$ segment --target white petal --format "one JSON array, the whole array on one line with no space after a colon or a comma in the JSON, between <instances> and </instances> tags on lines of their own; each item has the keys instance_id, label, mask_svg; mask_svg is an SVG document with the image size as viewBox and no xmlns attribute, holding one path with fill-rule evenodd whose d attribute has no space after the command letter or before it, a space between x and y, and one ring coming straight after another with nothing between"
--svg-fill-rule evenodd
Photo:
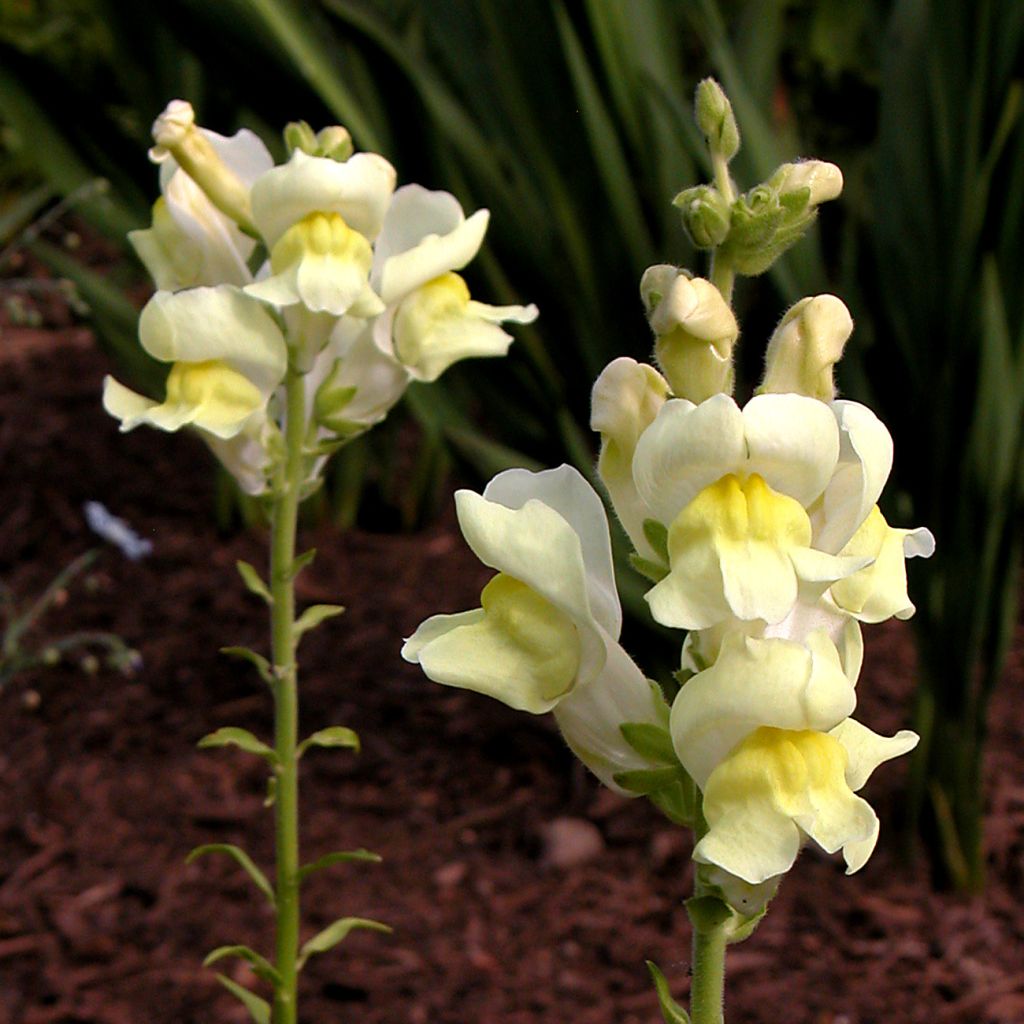
<instances>
[{"instance_id":1,"label":"white petal","mask_svg":"<svg viewBox=\"0 0 1024 1024\"><path fill-rule=\"evenodd\" d=\"M847 783L853 791L858 791L864 786L874 771L880 764L909 752L917 746L920 738L911 730L902 730L890 738L881 736L855 720L848 718L831 730L831 735L838 739L847 752L848 762L846 773Z\"/></svg>"},{"instance_id":2,"label":"white petal","mask_svg":"<svg viewBox=\"0 0 1024 1024\"><path fill-rule=\"evenodd\" d=\"M729 395L716 395L697 406L685 400L675 399L667 401L638 442L633 462L633 474L639 494L659 521L668 524L703 488L742 466L746 455L742 413Z\"/></svg>"},{"instance_id":3,"label":"white petal","mask_svg":"<svg viewBox=\"0 0 1024 1024\"><path fill-rule=\"evenodd\" d=\"M774 490L792 496L806 508L823 492L834 471L840 450L839 434L835 419L829 407L820 401L799 394L766 394L754 397L743 409L743 424L749 452L747 472L760 474Z\"/></svg>"},{"instance_id":4,"label":"white petal","mask_svg":"<svg viewBox=\"0 0 1024 1024\"><path fill-rule=\"evenodd\" d=\"M615 581L611 544L605 510L600 498L583 476L571 466L563 464L557 468L535 473L519 468L507 470L494 477L484 490L483 497L511 509L519 509L531 499L538 500L561 515L578 536L584 565L590 607L595 619L613 639L617 639L621 629L622 617Z\"/></svg>"}]
</instances>

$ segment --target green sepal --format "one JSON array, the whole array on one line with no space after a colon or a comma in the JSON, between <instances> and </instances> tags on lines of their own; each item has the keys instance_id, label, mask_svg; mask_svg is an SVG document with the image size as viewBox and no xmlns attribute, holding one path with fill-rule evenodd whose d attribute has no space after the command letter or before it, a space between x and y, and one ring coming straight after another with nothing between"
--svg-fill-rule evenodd
<instances>
[{"instance_id":1,"label":"green sepal","mask_svg":"<svg viewBox=\"0 0 1024 1024\"><path fill-rule=\"evenodd\" d=\"M675 824L692 828L696 818L694 791L692 784L687 781L678 781L647 794L647 799L667 818Z\"/></svg>"},{"instance_id":2,"label":"green sepal","mask_svg":"<svg viewBox=\"0 0 1024 1024\"><path fill-rule=\"evenodd\" d=\"M668 983L663 973L653 961L647 960L645 962L655 986L663 1019L666 1024L690 1024L690 1018L686 1011L671 995Z\"/></svg>"},{"instance_id":3,"label":"green sepal","mask_svg":"<svg viewBox=\"0 0 1024 1024\"><path fill-rule=\"evenodd\" d=\"M767 913L767 904L758 911L752 915L746 916L736 913L734 922L728 933L727 944L734 944L744 941L751 936L766 913Z\"/></svg>"},{"instance_id":4,"label":"green sepal","mask_svg":"<svg viewBox=\"0 0 1024 1024\"><path fill-rule=\"evenodd\" d=\"M343 606L326 604L316 604L305 609L294 624L294 634L296 641L305 633L321 624L325 620L342 614L345 610Z\"/></svg>"},{"instance_id":5,"label":"green sepal","mask_svg":"<svg viewBox=\"0 0 1024 1024\"><path fill-rule=\"evenodd\" d=\"M236 862L248 875L268 900L272 907L276 907L276 900L274 892L266 876L243 850L233 844L216 843L202 845L195 848L187 855L185 863L190 864L201 856L211 853L224 853L233 858Z\"/></svg>"},{"instance_id":6,"label":"green sepal","mask_svg":"<svg viewBox=\"0 0 1024 1024\"><path fill-rule=\"evenodd\" d=\"M360 740L356 732L344 726L333 726L315 732L299 744L296 753L296 757L301 757L307 749L314 746L325 748L344 748L351 749L357 753L360 751Z\"/></svg>"},{"instance_id":7,"label":"green sepal","mask_svg":"<svg viewBox=\"0 0 1024 1024\"><path fill-rule=\"evenodd\" d=\"M217 974L218 981L246 1007L255 1024L271 1024L271 1006L267 1001L226 976L222 974Z\"/></svg>"},{"instance_id":8,"label":"green sepal","mask_svg":"<svg viewBox=\"0 0 1024 1024\"><path fill-rule=\"evenodd\" d=\"M298 878L300 883L314 873L339 863L360 862L378 863L383 860L380 855L364 849L359 849L351 851L340 851L329 853L300 868L298 874Z\"/></svg>"},{"instance_id":9,"label":"green sepal","mask_svg":"<svg viewBox=\"0 0 1024 1024\"><path fill-rule=\"evenodd\" d=\"M645 796L685 779L685 772L680 766L668 766L658 768L633 770L616 773L613 777L615 783L629 792Z\"/></svg>"},{"instance_id":10,"label":"green sepal","mask_svg":"<svg viewBox=\"0 0 1024 1024\"><path fill-rule=\"evenodd\" d=\"M273 604L273 597L267 585L253 566L244 560L237 560L236 568L246 587L250 592L259 597L269 606Z\"/></svg>"},{"instance_id":11,"label":"green sepal","mask_svg":"<svg viewBox=\"0 0 1024 1024\"><path fill-rule=\"evenodd\" d=\"M651 690L652 699L659 722L667 731L670 724L670 717L671 709L666 699L661 685L656 681L648 678L647 682Z\"/></svg>"},{"instance_id":12,"label":"green sepal","mask_svg":"<svg viewBox=\"0 0 1024 1024\"><path fill-rule=\"evenodd\" d=\"M305 481L300 488L299 493L299 498L300 502L305 500L320 490L323 485L323 478L319 476L314 479Z\"/></svg>"},{"instance_id":13,"label":"green sepal","mask_svg":"<svg viewBox=\"0 0 1024 1024\"><path fill-rule=\"evenodd\" d=\"M669 731L664 727L648 723L627 722L620 725L620 732L632 749L648 760L674 767L679 763L674 749Z\"/></svg>"},{"instance_id":14,"label":"green sepal","mask_svg":"<svg viewBox=\"0 0 1024 1024\"><path fill-rule=\"evenodd\" d=\"M715 931L735 916L733 909L721 898L711 895L706 895L691 898L685 901L687 912L694 929L699 932L708 933Z\"/></svg>"},{"instance_id":15,"label":"green sepal","mask_svg":"<svg viewBox=\"0 0 1024 1024\"><path fill-rule=\"evenodd\" d=\"M666 566L670 561L668 547L668 528L661 522L652 518L646 518L643 522L643 529L644 537L661 560Z\"/></svg>"},{"instance_id":16,"label":"green sepal","mask_svg":"<svg viewBox=\"0 0 1024 1024\"><path fill-rule=\"evenodd\" d=\"M669 573L669 569L663 565L644 558L633 551L629 556L629 561L631 565L636 571L649 580L654 583L660 583Z\"/></svg>"},{"instance_id":17,"label":"green sepal","mask_svg":"<svg viewBox=\"0 0 1024 1024\"><path fill-rule=\"evenodd\" d=\"M293 561L289 575L290 579L294 580L302 571L312 563L316 555L316 549L312 548L298 556Z\"/></svg>"},{"instance_id":18,"label":"green sepal","mask_svg":"<svg viewBox=\"0 0 1024 1024\"><path fill-rule=\"evenodd\" d=\"M208 967L219 961L228 957L238 957L249 963L256 975L269 982L276 987L281 983L281 976L274 966L264 957L246 945L225 945L217 948L210 952L203 962L203 967Z\"/></svg>"},{"instance_id":19,"label":"green sepal","mask_svg":"<svg viewBox=\"0 0 1024 1024\"><path fill-rule=\"evenodd\" d=\"M257 670L261 677L268 685L273 686L275 679L274 671L269 661L263 656L245 646L228 646L220 649L221 654L246 661L253 665Z\"/></svg>"},{"instance_id":20,"label":"green sepal","mask_svg":"<svg viewBox=\"0 0 1024 1024\"><path fill-rule=\"evenodd\" d=\"M329 457L337 452L349 442L350 438L346 437L340 437L321 441L305 449L305 454L315 458L324 457Z\"/></svg>"},{"instance_id":21,"label":"green sepal","mask_svg":"<svg viewBox=\"0 0 1024 1024\"><path fill-rule=\"evenodd\" d=\"M245 751L265 758L274 765L279 764L279 758L275 750L260 740L247 730L237 727L223 727L207 735L198 741L197 746L202 749L232 745Z\"/></svg>"},{"instance_id":22,"label":"green sepal","mask_svg":"<svg viewBox=\"0 0 1024 1024\"><path fill-rule=\"evenodd\" d=\"M392 933L392 927L370 919L350 917L337 920L309 940L302 946L296 965L298 970L302 969L310 956L328 951L345 940L352 930L363 929L387 933Z\"/></svg>"}]
</instances>

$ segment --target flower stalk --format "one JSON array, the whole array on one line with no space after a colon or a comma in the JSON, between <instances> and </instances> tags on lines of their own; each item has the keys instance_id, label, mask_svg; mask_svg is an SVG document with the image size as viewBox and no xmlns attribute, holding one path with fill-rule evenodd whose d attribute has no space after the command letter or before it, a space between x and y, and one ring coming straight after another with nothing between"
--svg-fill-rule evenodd
<instances>
[{"instance_id":1,"label":"flower stalk","mask_svg":"<svg viewBox=\"0 0 1024 1024\"><path fill-rule=\"evenodd\" d=\"M298 677L296 657L294 571L296 530L303 475L303 447L305 427L305 390L302 376L290 366L285 377L286 412L285 454L273 503L270 574L272 603L271 610L276 768L275 782L276 922L276 966L280 979L275 991L273 1024L295 1024L300 903L299 880L298 766L297 747L298 725Z\"/></svg>"}]
</instances>

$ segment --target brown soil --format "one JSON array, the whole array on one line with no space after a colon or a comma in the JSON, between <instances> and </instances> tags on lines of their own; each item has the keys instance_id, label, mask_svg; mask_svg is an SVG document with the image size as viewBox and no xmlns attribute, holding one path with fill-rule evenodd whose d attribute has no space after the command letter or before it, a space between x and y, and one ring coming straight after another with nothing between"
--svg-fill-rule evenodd
<instances>
[{"instance_id":1,"label":"brown soil","mask_svg":"<svg viewBox=\"0 0 1024 1024\"><path fill-rule=\"evenodd\" d=\"M99 498L155 544L151 558L131 564L110 548L33 639L82 627L114 630L143 652L144 669L134 678L67 665L23 675L0 692L0 1024L205 1024L247 1021L244 1011L199 964L207 950L224 943L270 946L272 919L244 875L223 857L184 866L185 855L195 844L234 841L269 869L273 841L261 763L236 751L198 751L195 740L223 724L268 734L269 698L254 671L217 655L222 644L263 645L264 613L234 575L236 558L262 563L265 539L258 531L225 539L214 532L209 460L195 439L146 431L120 436L97 399L106 361L71 327L41 335L5 330L0 376L0 577L26 599L96 540L83 524L82 502ZM393 936L355 932L343 946L311 961L302 981L302 1020L373 1024L653 1024L660 1016L642 961L659 962L679 998L688 988L689 928L682 903L690 887L687 839L649 806L604 793L570 758L550 721L514 713L493 701L433 685L398 657L399 641L428 613L472 606L486 574L465 549L450 519L418 537L309 530L302 541L319 549L316 563L301 579L301 600L343 602L350 611L310 635L302 649L303 730L347 724L363 736L363 753L315 752L303 764L303 841L306 857L363 845L384 855L383 864L336 866L312 878L304 895L309 931L345 914L379 918L395 927ZM906 764L883 767L867 792L884 820L880 848L861 874L846 879L837 860L806 851L753 939L729 952L728 1024L1020 1024L1024 1019L1024 753L1023 655L1020 642L995 705L987 778L990 883L980 899L932 893L924 869L900 862L895 821ZM897 623L868 631L868 660L860 687L862 719L882 731L905 723L914 667L908 631ZM553 865L549 824L567 817L600 841L583 863L567 868ZM250 984L248 967L227 962L232 977Z\"/></svg>"}]
</instances>

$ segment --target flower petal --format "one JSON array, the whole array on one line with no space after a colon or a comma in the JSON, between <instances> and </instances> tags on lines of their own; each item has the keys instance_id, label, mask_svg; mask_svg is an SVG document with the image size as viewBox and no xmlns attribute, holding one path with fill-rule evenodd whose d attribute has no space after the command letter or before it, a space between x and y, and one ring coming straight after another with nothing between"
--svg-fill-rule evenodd
<instances>
[{"instance_id":1,"label":"flower petal","mask_svg":"<svg viewBox=\"0 0 1024 1024\"><path fill-rule=\"evenodd\" d=\"M849 717L831 730L830 734L840 742L847 753L846 780L852 791L860 791L879 765L913 750L919 742L919 736L910 730L901 730L892 737L882 736Z\"/></svg>"}]
</instances>

